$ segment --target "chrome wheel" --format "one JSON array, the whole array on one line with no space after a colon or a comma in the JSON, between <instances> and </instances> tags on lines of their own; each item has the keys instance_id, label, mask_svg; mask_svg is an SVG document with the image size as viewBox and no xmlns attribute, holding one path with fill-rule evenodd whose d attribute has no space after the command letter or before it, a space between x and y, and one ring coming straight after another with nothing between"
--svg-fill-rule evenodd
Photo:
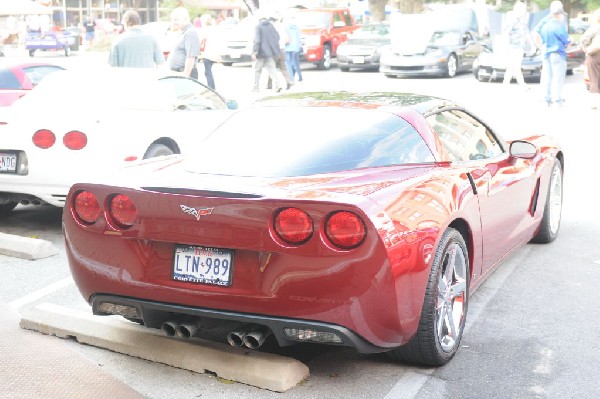
<instances>
[{"instance_id":1,"label":"chrome wheel","mask_svg":"<svg viewBox=\"0 0 600 399\"><path fill-rule=\"evenodd\" d=\"M548 205L549 215L549 227L552 234L557 234L560 224L562 209L562 172L559 164L555 164L551 175L549 193Z\"/></svg>"},{"instance_id":2,"label":"chrome wheel","mask_svg":"<svg viewBox=\"0 0 600 399\"><path fill-rule=\"evenodd\" d=\"M452 243L447 249L443 260L441 273L438 278L438 294L435 321L436 335L442 349L446 352L450 352L456 349L457 341L462 334L462 330L464 323L462 322L465 315L465 310L467 282L466 276L467 270L467 264L464 252L458 243Z\"/></svg>"},{"instance_id":3,"label":"chrome wheel","mask_svg":"<svg viewBox=\"0 0 600 399\"><path fill-rule=\"evenodd\" d=\"M427 285L418 328L414 336L404 345L387 353L393 359L433 366L440 366L449 362L458 350L464 330L468 308L470 272L468 249L464 238L460 232L453 228L448 228L443 234L436 249Z\"/></svg>"},{"instance_id":4,"label":"chrome wheel","mask_svg":"<svg viewBox=\"0 0 600 399\"><path fill-rule=\"evenodd\" d=\"M449 77L453 77L456 75L458 68L458 64L456 56L454 54L450 54L448 57L447 64L447 76Z\"/></svg>"},{"instance_id":5,"label":"chrome wheel","mask_svg":"<svg viewBox=\"0 0 600 399\"><path fill-rule=\"evenodd\" d=\"M530 242L541 243L549 243L556 239L560 226L562 208L563 174L562 165L559 159L555 159L553 163L548 185L548 189L543 211L538 230L535 235ZM536 211L536 215L540 212Z\"/></svg>"}]
</instances>

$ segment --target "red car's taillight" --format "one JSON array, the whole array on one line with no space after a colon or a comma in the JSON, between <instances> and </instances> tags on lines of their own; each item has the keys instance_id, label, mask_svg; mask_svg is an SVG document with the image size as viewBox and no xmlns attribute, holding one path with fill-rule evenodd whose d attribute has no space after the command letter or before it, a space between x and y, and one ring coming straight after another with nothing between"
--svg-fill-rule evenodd
<instances>
[{"instance_id":1,"label":"red car's taillight","mask_svg":"<svg viewBox=\"0 0 600 399\"><path fill-rule=\"evenodd\" d=\"M99 203L97 199L91 192L87 191L82 191L77 193L73 201L73 210L75 214L80 221L86 224L91 224L95 223L98 219L101 213L101 208Z\"/></svg>"},{"instance_id":2,"label":"red car's taillight","mask_svg":"<svg viewBox=\"0 0 600 399\"><path fill-rule=\"evenodd\" d=\"M63 138L63 144L68 148L72 150L80 150L84 148L87 144L87 136L83 133L79 131L69 131Z\"/></svg>"},{"instance_id":3,"label":"red car's taillight","mask_svg":"<svg viewBox=\"0 0 600 399\"><path fill-rule=\"evenodd\" d=\"M356 214L345 211L340 211L329 216L325 225L325 234L328 240L335 246L342 249L353 249L360 245L364 240L366 236L366 229L364 223Z\"/></svg>"},{"instance_id":4,"label":"red car's taillight","mask_svg":"<svg viewBox=\"0 0 600 399\"><path fill-rule=\"evenodd\" d=\"M32 140L34 145L42 149L47 149L53 146L56 142L56 138L53 132L47 129L40 129L33 134Z\"/></svg>"},{"instance_id":5,"label":"red car's taillight","mask_svg":"<svg viewBox=\"0 0 600 399\"><path fill-rule=\"evenodd\" d=\"M313 222L307 213L297 208L286 208L281 210L275 215L274 224L275 231L279 238L285 242L292 245L299 245L305 243L313 235Z\"/></svg>"},{"instance_id":6,"label":"red car's taillight","mask_svg":"<svg viewBox=\"0 0 600 399\"><path fill-rule=\"evenodd\" d=\"M137 216L137 211L136 207L129 197L123 194L116 195L110 200L108 212L114 223L118 226L123 228L127 228L131 227L134 223Z\"/></svg>"}]
</instances>

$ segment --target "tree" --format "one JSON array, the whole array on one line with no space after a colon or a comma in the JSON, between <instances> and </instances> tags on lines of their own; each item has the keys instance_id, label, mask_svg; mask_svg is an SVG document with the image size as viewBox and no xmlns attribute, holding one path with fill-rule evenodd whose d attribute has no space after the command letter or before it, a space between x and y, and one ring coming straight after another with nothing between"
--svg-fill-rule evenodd
<instances>
[{"instance_id":1,"label":"tree","mask_svg":"<svg viewBox=\"0 0 600 399\"><path fill-rule=\"evenodd\" d=\"M385 20L385 7L389 0L368 0L369 4L369 9L371 16L371 21L377 22Z\"/></svg>"}]
</instances>

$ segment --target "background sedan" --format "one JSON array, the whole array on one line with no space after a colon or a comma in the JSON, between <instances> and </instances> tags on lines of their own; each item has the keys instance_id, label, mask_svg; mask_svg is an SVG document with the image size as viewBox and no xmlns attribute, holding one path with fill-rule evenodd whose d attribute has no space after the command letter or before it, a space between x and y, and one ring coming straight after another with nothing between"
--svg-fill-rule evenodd
<instances>
[{"instance_id":1,"label":"background sedan","mask_svg":"<svg viewBox=\"0 0 600 399\"><path fill-rule=\"evenodd\" d=\"M472 74L481 82L490 81L503 80L506 69L506 62L504 53L501 51L494 51L495 46L486 46L485 50L478 56L473 65ZM532 54L528 54L524 55L521 67L523 75L526 80L535 81L539 82L541 77L542 63L542 56L539 51ZM569 75L573 74L574 69L582 66L585 59L585 54L579 44L574 44L567 47L567 69L566 73Z\"/></svg>"},{"instance_id":2,"label":"background sedan","mask_svg":"<svg viewBox=\"0 0 600 399\"><path fill-rule=\"evenodd\" d=\"M15 101L26 94L41 82L42 79L49 74L64 69L60 66L46 63L24 63L0 68L0 106L6 106L10 105Z\"/></svg>"},{"instance_id":3,"label":"background sedan","mask_svg":"<svg viewBox=\"0 0 600 399\"><path fill-rule=\"evenodd\" d=\"M385 46L389 46L391 42L390 27L389 23L383 22L379 23L370 23L362 25L352 33L348 35L348 40L338 46L337 53L337 57L338 65L341 71L346 72L352 68L378 70L382 51Z\"/></svg>"},{"instance_id":4,"label":"background sedan","mask_svg":"<svg viewBox=\"0 0 600 399\"><path fill-rule=\"evenodd\" d=\"M482 50L482 46L475 33L467 30L458 30L454 29L444 30L436 30L432 32L428 29L419 29L405 35L412 38L397 46L393 44L382 54L379 70L386 76L392 78L398 77L432 75L453 78L457 73L472 70L473 62Z\"/></svg>"}]
</instances>

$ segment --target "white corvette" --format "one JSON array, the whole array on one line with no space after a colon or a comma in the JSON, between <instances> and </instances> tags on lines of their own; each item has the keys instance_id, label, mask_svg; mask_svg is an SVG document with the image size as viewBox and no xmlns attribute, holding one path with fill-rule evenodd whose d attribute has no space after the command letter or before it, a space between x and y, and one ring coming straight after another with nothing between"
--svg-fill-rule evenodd
<instances>
[{"instance_id":1,"label":"white corvette","mask_svg":"<svg viewBox=\"0 0 600 399\"><path fill-rule=\"evenodd\" d=\"M92 181L119 173L119 169L131 161L158 156L189 152L237 107L237 103L226 99L198 81L180 76L160 77L157 71L143 69L105 68L94 72L60 71L48 77L31 93L16 102L0 115L0 213L11 211L18 203L31 204L48 204L62 208L70 186L77 182ZM224 147L223 156L228 152Z\"/></svg>"}]
</instances>

